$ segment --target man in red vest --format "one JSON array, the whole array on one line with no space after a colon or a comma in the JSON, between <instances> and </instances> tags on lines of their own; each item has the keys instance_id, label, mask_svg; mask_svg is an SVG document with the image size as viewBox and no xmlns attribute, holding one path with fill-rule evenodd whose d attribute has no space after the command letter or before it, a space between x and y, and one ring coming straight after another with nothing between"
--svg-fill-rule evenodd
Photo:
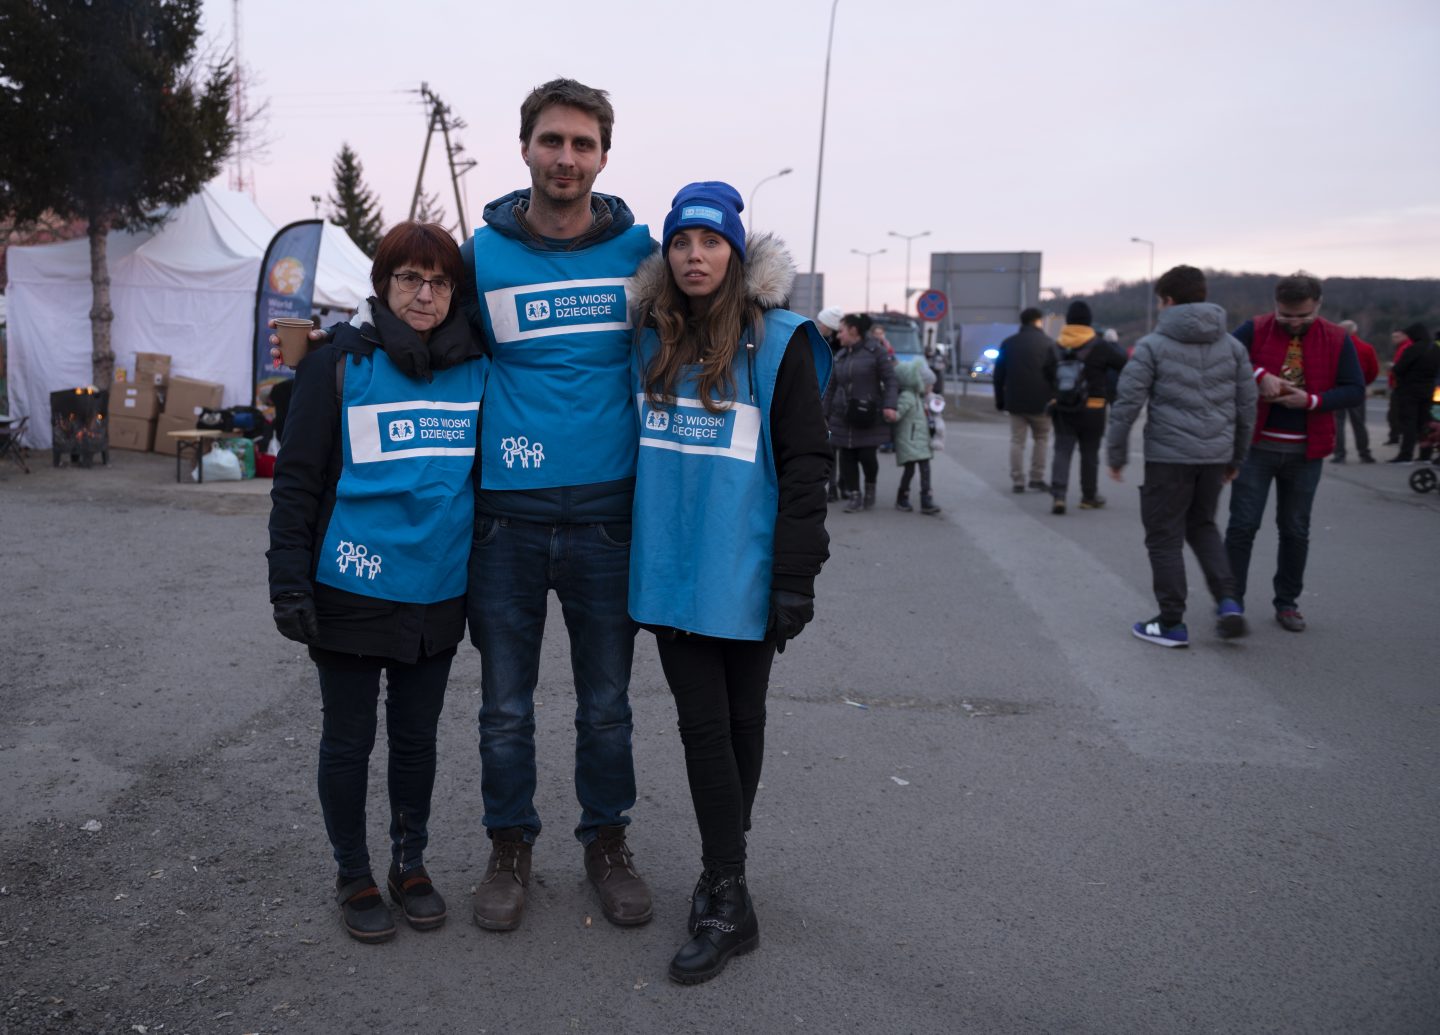
<instances>
[{"instance_id":1,"label":"man in red vest","mask_svg":"<svg viewBox=\"0 0 1440 1035\"><path fill-rule=\"evenodd\" d=\"M1298 609L1308 551L1310 515L1325 459L1335 445L1335 413L1364 403L1364 382L1355 346L1343 328L1319 317L1322 293L1320 279L1302 271L1282 279L1275 288L1276 310L1243 323L1233 334L1248 348L1260 393L1253 445L1232 485L1229 524L1224 540L1242 606L1254 538L1263 518L1272 482L1276 491L1276 522L1279 535L1278 565L1273 581L1275 618L1286 631L1303 632L1307 624Z\"/></svg>"},{"instance_id":2,"label":"man in red vest","mask_svg":"<svg viewBox=\"0 0 1440 1035\"><path fill-rule=\"evenodd\" d=\"M1336 412L1336 442L1331 463L1346 464L1346 422L1351 425L1354 436L1356 451L1362 463L1376 463L1369 447L1369 436L1367 424L1366 403L1363 399L1359 406ZM1357 351L1357 356L1366 388L1377 379L1379 371L1378 357L1375 348L1357 335L1358 326L1354 320L1343 320L1338 324L1350 337Z\"/></svg>"}]
</instances>

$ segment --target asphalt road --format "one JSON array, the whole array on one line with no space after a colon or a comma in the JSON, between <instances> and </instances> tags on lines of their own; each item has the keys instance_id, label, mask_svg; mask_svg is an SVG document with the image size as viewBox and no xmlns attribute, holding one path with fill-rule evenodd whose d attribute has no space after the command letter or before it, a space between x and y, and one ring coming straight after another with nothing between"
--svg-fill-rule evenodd
<instances>
[{"instance_id":1,"label":"asphalt road","mask_svg":"<svg viewBox=\"0 0 1440 1035\"><path fill-rule=\"evenodd\" d=\"M475 726L480 664L468 646L459 653L446 706L428 866L453 909L444 929L364 947L343 936L329 900L330 862L313 790L319 702L309 661L272 629L265 597L265 486L175 486L165 459L120 453L109 470L0 470L0 806L0 1032L1433 1032L1440 1029L1440 680L1434 674L1439 493L1411 493L1405 467L1330 468L1316 502L1304 635L1287 634L1256 608L1249 639L1224 644L1211 635L1202 587L1194 600L1189 651L1164 651L1130 637L1129 623L1154 614L1134 486L1105 483L1106 510L1051 517L1045 495L1010 493L1004 424L954 419L935 473L939 518L891 510L897 471L882 459L879 509L831 517L832 559L818 582L818 620L775 665L765 773L751 837L750 874L763 945L706 986L677 988L664 969L679 942L699 856L672 707L647 633L640 636L633 690L640 801L633 812L632 846L657 895L656 920L640 930L609 927L583 880L570 778L572 698L563 625L551 614L538 697L542 817L531 906L520 931L497 936L470 923L467 893L484 868ZM372 765L372 853L383 857L383 767ZM1262 602L1275 542L1268 529L1257 543L1252 602Z\"/></svg>"}]
</instances>

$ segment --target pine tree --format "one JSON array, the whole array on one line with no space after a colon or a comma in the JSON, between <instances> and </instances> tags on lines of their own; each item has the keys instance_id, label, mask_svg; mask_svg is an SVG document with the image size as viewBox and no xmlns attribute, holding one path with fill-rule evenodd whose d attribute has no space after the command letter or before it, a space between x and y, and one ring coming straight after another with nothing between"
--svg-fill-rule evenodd
<instances>
[{"instance_id":1,"label":"pine tree","mask_svg":"<svg viewBox=\"0 0 1440 1035\"><path fill-rule=\"evenodd\" d=\"M446 214L444 206L440 203L438 192L430 194L422 192L419 201L416 211L415 220L424 223L434 222L444 225L446 221Z\"/></svg>"},{"instance_id":2,"label":"pine tree","mask_svg":"<svg viewBox=\"0 0 1440 1035\"><path fill-rule=\"evenodd\" d=\"M48 212L63 220L84 220L90 244L92 279L92 375L97 386L107 386L112 376L110 281L105 243L109 230L153 227L164 219L155 213L197 193L220 169L236 137L230 109L233 70L228 62L201 67L193 63L200 32L201 0L0 0L0 141L0 213L19 224L32 224Z\"/></svg>"},{"instance_id":3,"label":"pine tree","mask_svg":"<svg viewBox=\"0 0 1440 1035\"><path fill-rule=\"evenodd\" d=\"M358 157L348 143L344 143L333 164L334 191L328 199L331 206L330 222L343 228L361 250L372 258L383 236L383 216L376 197L363 180L363 167Z\"/></svg>"}]
</instances>

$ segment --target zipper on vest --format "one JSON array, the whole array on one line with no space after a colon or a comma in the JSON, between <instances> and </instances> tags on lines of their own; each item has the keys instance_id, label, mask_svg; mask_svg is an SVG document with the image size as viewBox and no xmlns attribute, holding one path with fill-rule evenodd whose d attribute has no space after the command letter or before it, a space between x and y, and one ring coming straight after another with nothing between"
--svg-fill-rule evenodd
<instances>
[{"instance_id":1,"label":"zipper on vest","mask_svg":"<svg viewBox=\"0 0 1440 1035\"><path fill-rule=\"evenodd\" d=\"M745 345L747 362L747 366L749 389L749 396L752 404L756 402L754 381L755 375L754 357L755 351L755 346L752 340Z\"/></svg>"}]
</instances>

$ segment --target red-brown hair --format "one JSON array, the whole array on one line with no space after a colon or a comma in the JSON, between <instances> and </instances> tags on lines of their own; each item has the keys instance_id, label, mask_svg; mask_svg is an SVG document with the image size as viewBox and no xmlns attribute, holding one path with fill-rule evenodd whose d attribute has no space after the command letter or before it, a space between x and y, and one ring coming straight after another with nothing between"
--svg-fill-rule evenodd
<instances>
[{"instance_id":1,"label":"red-brown hair","mask_svg":"<svg viewBox=\"0 0 1440 1035\"><path fill-rule=\"evenodd\" d=\"M393 274L403 266L412 266L418 270L437 269L454 281L458 287L465 273L459 246L440 224L402 221L389 230L379 244L372 265L371 278L376 297L382 300L386 298L388 282Z\"/></svg>"}]
</instances>

